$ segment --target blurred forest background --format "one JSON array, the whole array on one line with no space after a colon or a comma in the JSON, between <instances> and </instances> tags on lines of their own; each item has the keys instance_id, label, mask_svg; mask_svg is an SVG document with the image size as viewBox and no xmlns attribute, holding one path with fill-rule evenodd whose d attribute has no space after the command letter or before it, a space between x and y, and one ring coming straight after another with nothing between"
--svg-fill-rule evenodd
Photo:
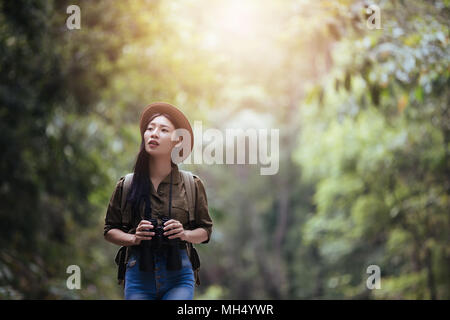
<instances>
[{"instance_id":1,"label":"blurred forest background","mask_svg":"<svg viewBox=\"0 0 450 320\"><path fill-rule=\"evenodd\" d=\"M0 2L0 244L0 299L121 299L123 292L116 280L117 270L113 260L118 247L103 240L103 225L107 204L119 177L132 170L140 141L138 121L141 110L152 101L166 101L179 107L193 121L202 121L203 129L250 128L280 128L279 172L274 175L260 175L260 165L179 165L198 174L205 182L214 229L210 244L197 246L202 262L200 287L196 288L196 299L450 299L450 213L449 17L450 1L277 0L76 1L18 0ZM81 290L68 290L66 267L73 264L81 266ZM81 8L81 30L68 30L66 8L73 3ZM367 267L374 264L381 268L381 289L370 290L366 287ZM369 28L367 7L373 3L380 7L381 29Z\"/></svg>"}]
</instances>

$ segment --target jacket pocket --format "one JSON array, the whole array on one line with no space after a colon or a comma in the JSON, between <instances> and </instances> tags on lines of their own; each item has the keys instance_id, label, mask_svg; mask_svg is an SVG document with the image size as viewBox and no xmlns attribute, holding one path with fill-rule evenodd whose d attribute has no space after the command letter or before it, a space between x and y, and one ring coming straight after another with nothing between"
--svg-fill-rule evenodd
<instances>
[{"instance_id":1,"label":"jacket pocket","mask_svg":"<svg viewBox=\"0 0 450 320\"><path fill-rule=\"evenodd\" d=\"M187 202L183 200L185 199L179 198L181 199L174 199L172 203L172 209L171 214L172 212L172 218L181 222L185 228L188 224L189 218L189 214Z\"/></svg>"}]
</instances>

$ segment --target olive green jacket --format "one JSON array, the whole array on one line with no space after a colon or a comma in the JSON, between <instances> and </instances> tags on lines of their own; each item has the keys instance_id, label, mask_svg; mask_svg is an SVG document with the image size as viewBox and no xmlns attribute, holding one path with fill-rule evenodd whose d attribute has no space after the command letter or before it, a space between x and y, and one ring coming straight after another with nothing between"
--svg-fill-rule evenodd
<instances>
[{"instance_id":1,"label":"olive green jacket","mask_svg":"<svg viewBox=\"0 0 450 320\"><path fill-rule=\"evenodd\" d=\"M172 166L173 177L172 186L172 203L171 218L180 221L183 225L184 229L189 229L204 228L208 234L208 238L201 243L208 243L211 236L213 223L209 214L207 198L204 186L201 180L198 176L194 175L195 193L195 217L193 225L189 225L189 212L186 191L182 177L177 165ZM144 219L145 204L143 202L140 208L140 216L133 218L128 204L122 212L121 205L123 188L125 177L124 175L118 181L110 200L106 214L104 228L104 236L110 229L119 229L127 233L135 233L136 228L141 220ZM151 196L152 218L156 218L160 224L163 216L168 215L170 178L170 173L160 183L157 191L151 182ZM122 263L128 263L129 252L128 247L126 247L125 259ZM199 283L198 271L195 273L197 286ZM118 263L120 251L116 257L116 263ZM119 278L119 283L123 280Z\"/></svg>"}]
</instances>

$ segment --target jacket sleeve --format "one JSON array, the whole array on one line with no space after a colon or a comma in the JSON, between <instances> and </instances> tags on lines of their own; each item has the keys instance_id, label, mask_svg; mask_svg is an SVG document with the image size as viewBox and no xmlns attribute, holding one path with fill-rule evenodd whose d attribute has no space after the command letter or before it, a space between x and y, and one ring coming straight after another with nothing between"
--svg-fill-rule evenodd
<instances>
[{"instance_id":1,"label":"jacket sleeve","mask_svg":"<svg viewBox=\"0 0 450 320\"><path fill-rule=\"evenodd\" d=\"M104 236L111 229L122 229L122 224L121 201L122 192L124 177L121 177L117 183L110 199L107 210L105 219L104 230Z\"/></svg>"},{"instance_id":2,"label":"jacket sleeve","mask_svg":"<svg viewBox=\"0 0 450 320\"><path fill-rule=\"evenodd\" d=\"M209 213L207 198L206 192L203 184L200 178L194 176L194 179L196 191L196 198L195 219L195 223L197 228L204 228L207 232L208 236L207 240L206 240L201 243L208 243L211 236L213 223Z\"/></svg>"}]
</instances>

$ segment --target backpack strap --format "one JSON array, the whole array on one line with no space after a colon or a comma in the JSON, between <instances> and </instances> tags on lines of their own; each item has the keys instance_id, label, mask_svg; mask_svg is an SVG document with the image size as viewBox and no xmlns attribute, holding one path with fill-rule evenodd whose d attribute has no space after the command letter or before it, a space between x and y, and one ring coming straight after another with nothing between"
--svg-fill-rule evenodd
<instances>
[{"instance_id":1,"label":"backpack strap","mask_svg":"<svg viewBox=\"0 0 450 320\"><path fill-rule=\"evenodd\" d=\"M133 173L130 173L125 175L125 176L122 188L121 201L122 223L129 224L131 218L125 209L126 201L128 193L130 189L133 176ZM128 257L127 250L127 246L121 246L116 255L115 261L118 266L118 284L124 283L126 264Z\"/></svg>"},{"instance_id":2,"label":"backpack strap","mask_svg":"<svg viewBox=\"0 0 450 320\"><path fill-rule=\"evenodd\" d=\"M194 176L191 171L179 170L181 172L184 183L187 196L187 200L189 209L189 223L191 227L193 225L192 224L195 220L195 201L196 197L195 193L196 191L195 187Z\"/></svg>"},{"instance_id":3,"label":"backpack strap","mask_svg":"<svg viewBox=\"0 0 450 320\"><path fill-rule=\"evenodd\" d=\"M127 195L130 189L133 176L133 173L129 173L125 175L125 177L122 190L121 201L121 210L124 210L125 208Z\"/></svg>"},{"instance_id":4,"label":"backpack strap","mask_svg":"<svg viewBox=\"0 0 450 320\"><path fill-rule=\"evenodd\" d=\"M189 226L192 231L195 219L196 201L196 191L194 177L198 177L191 172L183 170L178 170L181 172L184 183L187 196L189 215ZM200 270L200 262L198 254L195 248L191 242L187 242L187 249L188 255L192 264L193 269L195 278L195 282L196 286L200 286L199 268Z\"/></svg>"}]
</instances>

